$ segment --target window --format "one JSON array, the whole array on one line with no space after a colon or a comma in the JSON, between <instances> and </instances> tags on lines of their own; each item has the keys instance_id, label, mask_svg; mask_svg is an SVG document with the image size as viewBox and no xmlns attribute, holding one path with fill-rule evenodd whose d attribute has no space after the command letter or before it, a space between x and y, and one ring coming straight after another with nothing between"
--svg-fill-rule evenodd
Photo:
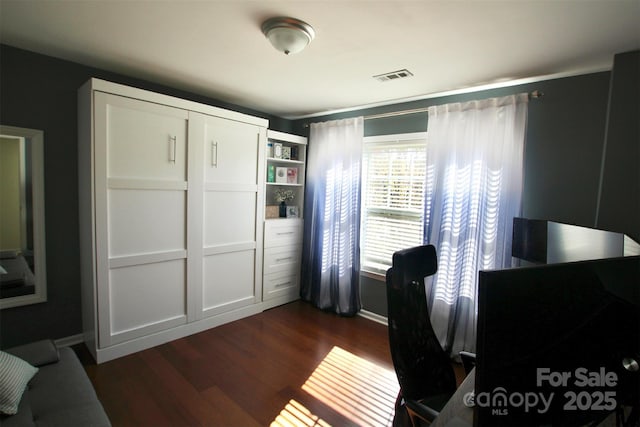
<instances>
[{"instance_id":1,"label":"window","mask_svg":"<svg viewBox=\"0 0 640 427\"><path fill-rule=\"evenodd\" d=\"M405 134L364 137L363 164L361 254L361 269L368 272L382 274L391 266L393 253L398 250L423 244L424 187L426 168L426 133L410 133Z\"/></svg>"}]
</instances>

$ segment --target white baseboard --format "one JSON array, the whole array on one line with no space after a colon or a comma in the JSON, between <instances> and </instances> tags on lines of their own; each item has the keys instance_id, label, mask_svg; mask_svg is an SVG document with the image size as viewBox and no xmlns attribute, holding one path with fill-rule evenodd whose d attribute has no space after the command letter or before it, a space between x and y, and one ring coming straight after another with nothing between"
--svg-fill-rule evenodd
<instances>
[{"instance_id":1,"label":"white baseboard","mask_svg":"<svg viewBox=\"0 0 640 427\"><path fill-rule=\"evenodd\" d=\"M70 336L54 340L54 343L59 347L68 347L74 345L79 344L84 342L83 334L78 334L76 335Z\"/></svg>"},{"instance_id":2,"label":"white baseboard","mask_svg":"<svg viewBox=\"0 0 640 427\"><path fill-rule=\"evenodd\" d=\"M386 326L388 325L388 321L387 317L382 316L378 314L365 310L359 310L358 315L372 321L382 324Z\"/></svg>"}]
</instances>

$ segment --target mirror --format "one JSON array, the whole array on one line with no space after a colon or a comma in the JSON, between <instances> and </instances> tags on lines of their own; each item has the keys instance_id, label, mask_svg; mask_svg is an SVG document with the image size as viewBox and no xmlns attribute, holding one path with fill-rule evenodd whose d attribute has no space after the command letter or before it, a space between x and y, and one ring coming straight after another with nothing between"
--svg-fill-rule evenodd
<instances>
[{"instance_id":1,"label":"mirror","mask_svg":"<svg viewBox=\"0 0 640 427\"><path fill-rule=\"evenodd\" d=\"M9 126L0 126L0 201L0 277L0 309L38 303L46 301L46 270L44 212L44 157L43 148L44 138L43 131Z\"/></svg>"}]
</instances>

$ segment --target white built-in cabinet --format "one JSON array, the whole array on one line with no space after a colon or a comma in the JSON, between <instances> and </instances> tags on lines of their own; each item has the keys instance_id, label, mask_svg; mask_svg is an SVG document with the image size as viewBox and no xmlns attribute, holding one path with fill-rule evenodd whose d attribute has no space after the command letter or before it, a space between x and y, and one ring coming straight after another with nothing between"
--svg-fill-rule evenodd
<instances>
[{"instance_id":1,"label":"white built-in cabinet","mask_svg":"<svg viewBox=\"0 0 640 427\"><path fill-rule=\"evenodd\" d=\"M84 339L87 346L99 363L263 311L263 257L265 152L267 120L92 78L78 92L79 131L79 182L81 269Z\"/></svg>"},{"instance_id":2,"label":"white built-in cabinet","mask_svg":"<svg viewBox=\"0 0 640 427\"><path fill-rule=\"evenodd\" d=\"M265 203L264 258L263 299L265 307L272 307L298 299L300 295L300 283L304 214L305 177L307 138L277 131L269 130L267 134L268 140L266 162ZM286 204L295 207L297 212L293 218L289 213L283 217L279 216L276 190L290 190L295 198ZM278 179L277 171L286 171L293 169L296 173L283 173L288 179Z\"/></svg>"}]
</instances>

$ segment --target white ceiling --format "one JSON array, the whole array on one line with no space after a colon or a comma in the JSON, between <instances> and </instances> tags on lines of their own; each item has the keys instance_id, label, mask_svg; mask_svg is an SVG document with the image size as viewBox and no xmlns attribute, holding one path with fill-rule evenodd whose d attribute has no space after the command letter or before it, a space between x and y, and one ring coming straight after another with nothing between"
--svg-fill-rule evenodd
<instances>
[{"instance_id":1,"label":"white ceiling","mask_svg":"<svg viewBox=\"0 0 640 427\"><path fill-rule=\"evenodd\" d=\"M471 87L540 76L577 74L611 69L613 54L640 48L640 0L502 1L362 1L313 0L281 1L216 0L122 1L0 0L0 42L6 44L197 93L279 116L292 118L367 105L387 103ZM273 49L259 29L263 20L278 15L290 16L306 21L314 27L317 37L305 51L289 57ZM405 68L412 72L414 77L381 83L371 76Z\"/></svg>"}]
</instances>

